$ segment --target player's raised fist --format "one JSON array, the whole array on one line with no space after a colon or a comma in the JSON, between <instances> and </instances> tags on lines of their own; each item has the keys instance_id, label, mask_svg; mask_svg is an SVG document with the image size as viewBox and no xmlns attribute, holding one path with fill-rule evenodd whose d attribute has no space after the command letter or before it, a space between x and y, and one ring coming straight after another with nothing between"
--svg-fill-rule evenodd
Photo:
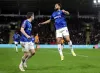
<instances>
[{"instance_id":1,"label":"player's raised fist","mask_svg":"<svg viewBox=\"0 0 100 73\"><path fill-rule=\"evenodd\" d=\"M62 12L68 15L71 14L69 12L63 9Z\"/></svg>"},{"instance_id":2,"label":"player's raised fist","mask_svg":"<svg viewBox=\"0 0 100 73\"><path fill-rule=\"evenodd\" d=\"M43 23L39 23L38 26L41 27L39 26L43 25Z\"/></svg>"},{"instance_id":3,"label":"player's raised fist","mask_svg":"<svg viewBox=\"0 0 100 73\"><path fill-rule=\"evenodd\" d=\"M38 25L40 28L41 24L41 23L39 23Z\"/></svg>"},{"instance_id":4,"label":"player's raised fist","mask_svg":"<svg viewBox=\"0 0 100 73\"><path fill-rule=\"evenodd\" d=\"M64 8L62 11L63 12L65 12Z\"/></svg>"}]
</instances>

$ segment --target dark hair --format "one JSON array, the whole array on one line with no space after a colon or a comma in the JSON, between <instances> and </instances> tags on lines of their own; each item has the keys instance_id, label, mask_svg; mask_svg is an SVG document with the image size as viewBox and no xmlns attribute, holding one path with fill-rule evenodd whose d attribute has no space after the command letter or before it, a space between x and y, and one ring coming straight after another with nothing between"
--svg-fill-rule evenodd
<instances>
[{"instance_id":1,"label":"dark hair","mask_svg":"<svg viewBox=\"0 0 100 73\"><path fill-rule=\"evenodd\" d=\"M62 4L60 3L55 3L57 4L61 7L59 8L62 8Z\"/></svg>"},{"instance_id":2,"label":"dark hair","mask_svg":"<svg viewBox=\"0 0 100 73\"><path fill-rule=\"evenodd\" d=\"M28 20L30 17L31 19L31 17L34 13L32 12L28 12L27 15Z\"/></svg>"}]
</instances>

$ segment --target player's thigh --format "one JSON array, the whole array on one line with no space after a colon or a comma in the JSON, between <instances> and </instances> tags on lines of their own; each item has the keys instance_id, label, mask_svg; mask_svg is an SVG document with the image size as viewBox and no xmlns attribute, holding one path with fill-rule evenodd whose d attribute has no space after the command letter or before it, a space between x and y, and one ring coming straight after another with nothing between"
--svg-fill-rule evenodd
<instances>
[{"instance_id":1,"label":"player's thigh","mask_svg":"<svg viewBox=\"0 0 100 73\"><path fill-rule=\"evenodd\" d=\"M27 58L29 54L29 52L24 51L24 57L26 57Z\"/></svg>"},{"instance_id":2,"label":"player's thigh","mask_svg":"<svg viewBox=\"0 0 100 73\"><path fill-rule=\"evenodd\" d=\"M62 31L63 36L66 40L67 41L69 42L70 41L70 37L69 32L67 28L65 28L63 32Z\"/></svg>"},{"instance_id":3,"label":"player's thigh","mask_svg":"<svg viewBox=\"0 0 100 73\"><path fill-rule=\"evenodd\" d=\"M56 38L62 38L63 36L61 30L59 29L60 30L56 30Z\"/></svg>"},{"instance_id":4,"label":"player's thigh","mask_svg":"<svg viewBox=\"0 0 100 73\"><path fill-rule=\"evenodd\" d=\"M30 42L32 43L29 43L29 50L33 55L35 52L34 43Z\"/></svg>"},{"instance_id":5,"label":"player's thigh","mask_svg":"<svg viewBox=\"0 0 100 73\"><path fill-rule=\"evenodd\" d=\"M56 38L57 44L61 44L62 37L58 37Z\"/></svg>"},{"instance_id":6,"label":"player's thigh","mask_svg":"<svg viewBox=\"0 0 100 73\"><path fill-rule=\"evenodd\" d=\"M70 40L70 36L68 35L66 36L65 37L66 41L69 42Z\"/></svg>"},{"instance_id":7,"label":"player's thigh","mask_svg":"<svg viewBox=\"0 0 100 73\"><path fill-rule=\"evenodd\" d=\"M24 47L25 42L24 44L24 42L20 42L20 44L22 47L23 49Z\"/></svg>"},{"instance_id":8,"label":"player's thigh","mask_svg":"<svg viewBox=\"0 0 100 73\"><path fill-rule=\"evenodd\" d=\"M63 29L62 34L65 38L65 36L69 36L69 32L67 27L66 27L64 28Z\"/></svg>"},{"instance_id":9,"label":"player's thigh","mask_svg":"<svg viewBox=\"0 0 100 73\"><path fill-rule=\"evenodd\" d=\"M23 51L25 52L29 52L29 43L27 42L25 42L23 46L24 46Z\"/></svg>"}]
</instances>

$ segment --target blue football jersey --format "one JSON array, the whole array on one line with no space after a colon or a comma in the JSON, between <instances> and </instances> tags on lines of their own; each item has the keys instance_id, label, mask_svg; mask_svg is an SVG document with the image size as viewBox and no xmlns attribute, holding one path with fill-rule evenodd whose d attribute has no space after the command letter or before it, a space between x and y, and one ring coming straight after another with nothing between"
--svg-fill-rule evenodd
<instances>
[{"instance_id":1,"label":"blue football jersey","mask_svg":"<svg viewBox=\"0 0 100 73\"><path fill-rule=\"evenodd\" d=\"M59 11L54 11L50 18L51 20L54 19L55 21L55 26L56 30L59 29L64 28L62 27L67 27L67 23L65 19L65 14L61 11L63 10L57 10Z\"/></svg>"},{"instance_id":2,"label":"blue football jersey","mask_svg":"<svg viewBox=\"0 0 100 73\"><path fill-rule=\"evenodd\" d=\"M27 20L26 20L23 22L21 27L25 29L23 30L30 36L31 36L32 26L31 22L30 22ZM29 42L32 41L28 38L22 33L21 32L21 37L20 41L25 42Z\"/></svg>"},{"instance_id":3,"label":"blue football jersey","mask_svg":"<svg viewBox=\"0 0 100 73\"><path fill-rule=\"evenodd\" d=\"M17 42L19 42L20 38L20 35L16 33L13 35L13 40Z\"/></svg>"}]
</instances>

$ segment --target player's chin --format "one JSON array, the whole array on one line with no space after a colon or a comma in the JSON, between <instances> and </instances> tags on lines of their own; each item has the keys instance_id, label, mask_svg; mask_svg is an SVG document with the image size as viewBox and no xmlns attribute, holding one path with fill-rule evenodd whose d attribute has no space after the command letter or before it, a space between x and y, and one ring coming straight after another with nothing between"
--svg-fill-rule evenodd
<instances>
[{"instance_id":1,"label":"player's chin","mask_svg":"<svg viewBox=\"0 0 100 73\"><path fill-rule=\"evenodd\" d=\"M55 8L53 9L56 11L59 9Z\"/></svg>"}]
</instances>

